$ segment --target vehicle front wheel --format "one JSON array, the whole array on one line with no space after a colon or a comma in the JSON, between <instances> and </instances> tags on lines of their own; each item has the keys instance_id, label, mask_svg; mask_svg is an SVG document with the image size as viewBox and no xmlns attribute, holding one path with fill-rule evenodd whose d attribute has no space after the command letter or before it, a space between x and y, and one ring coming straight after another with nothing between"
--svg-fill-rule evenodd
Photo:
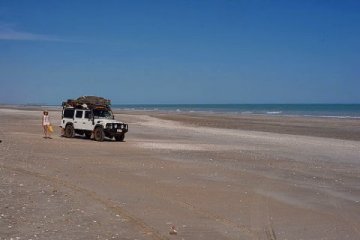
<instances>
[{"instance_id":1,"label":"vehicle front wheel","mask_svg":"<svg viewBox=\"0 0 360 240\"><path fill-rule=\"evenodd\" d=\"M124 142L125 134L121 134L123 135L119 135L115 136L115 140L118 141L122 142L123 140Z\"/></svg>"},{"instance_id":2,"label":"vehicle front wheel","mask_svg":"<svg viewBox=\"0 0 360 240\"><path fill-rule=\"evenodd\" d=\"M104 137L105 137L103 129L101 127L97 127L94 131L94 139L97 141L104 141Z\"/></svg>"},{"instance_id":3,"label":"vehicle front wheel","mask_svg":"<svg viewBox=\"0 0 360 240\"><path fill-rule=\"evenodd\" d=\"M70 124L68 124L65 128L65 129L64 133L65 137L70 138L74 137L75 133L73 126Z\"/></svg>"}]
</instances>

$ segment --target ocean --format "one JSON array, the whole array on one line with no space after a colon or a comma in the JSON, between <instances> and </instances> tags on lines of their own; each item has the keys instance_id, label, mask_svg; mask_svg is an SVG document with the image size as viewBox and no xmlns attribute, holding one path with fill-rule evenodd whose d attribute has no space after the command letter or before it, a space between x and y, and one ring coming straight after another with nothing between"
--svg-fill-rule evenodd
<instances>
[{"instance_id":1,"label":"ocean","mask_svg":"<svg viewBox=\"0 0 360 240\"><path fill-rule=\"evenodd\" d=\"M219 113L234 114L249 115L253 114L270 115L302 116L306 117L351 118L360 119L360 104L136 104L130 105L112 104L112 109L123 110L152 111L171 112L180 112L189 113L193 112L204 113Z\"/></svg>"}]
</instances>

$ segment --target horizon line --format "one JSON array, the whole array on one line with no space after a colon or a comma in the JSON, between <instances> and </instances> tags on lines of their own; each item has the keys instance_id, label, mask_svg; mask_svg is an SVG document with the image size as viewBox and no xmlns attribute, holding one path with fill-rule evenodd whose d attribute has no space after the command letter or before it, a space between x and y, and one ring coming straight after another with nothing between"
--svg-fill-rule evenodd
<instances>
[{"instance_id":1,"label":"horizon line","mask_svg":"<svg viewBox=\"0 0 360 240\"><path fill-rule=\"evenodd\" d=\"M340 103L342 102L334 103L328 103L315 102L311 103L112 103L109 105L116 105L120 106L122 105L124 106L129 105L136 106L136 105L140 106L149 105L147 106L154 105L165 105L169 106L174 105L185 105L183 106L190 105L360 105L360 103ZM61 104L39 103L4 103L0 102L0 106L61 106Z\"/></svg>"}]
</instances>

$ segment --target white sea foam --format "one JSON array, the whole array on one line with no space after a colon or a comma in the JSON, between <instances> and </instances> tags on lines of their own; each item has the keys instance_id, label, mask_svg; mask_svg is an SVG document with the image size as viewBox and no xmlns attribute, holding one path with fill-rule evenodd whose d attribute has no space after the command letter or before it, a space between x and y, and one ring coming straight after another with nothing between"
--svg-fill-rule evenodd
<instances>
[{"instance_id":1,"label":"white sea foam","mask_svg":"<svg viewBox=\"0 0 360 240\"><path fill-rule=\"evenodd\" d=\"M266 112L266 114L280 114L283 112L281 111L270 111Z\"/></svg>"},{"instance_id":2,"label":"white sea foam","mask_svg":"<svg viewBox=\"0 0 360 240\"><path fill-rule=\"evenodd\" d=\"M331 118L346 119L360 119L360 116L344 116L328 115L304 115L302 116L309 117L314 117L327 118Z\"/></svg>"}]
</instances>

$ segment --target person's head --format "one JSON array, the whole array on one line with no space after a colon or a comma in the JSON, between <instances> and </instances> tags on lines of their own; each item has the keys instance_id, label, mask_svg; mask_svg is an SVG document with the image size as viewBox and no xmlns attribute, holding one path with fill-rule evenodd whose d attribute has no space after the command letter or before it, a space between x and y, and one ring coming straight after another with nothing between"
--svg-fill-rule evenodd
<instances>
[{"instance_id":1,"label":"person's head","mask_svg":"<svg viewBox=\"0 0 360 240\"><path fill-rule=\"evenodd\" d=\"M44 116L45 115L48 115L48 111L43 111Z\"/></svg>"}]
</instances>

